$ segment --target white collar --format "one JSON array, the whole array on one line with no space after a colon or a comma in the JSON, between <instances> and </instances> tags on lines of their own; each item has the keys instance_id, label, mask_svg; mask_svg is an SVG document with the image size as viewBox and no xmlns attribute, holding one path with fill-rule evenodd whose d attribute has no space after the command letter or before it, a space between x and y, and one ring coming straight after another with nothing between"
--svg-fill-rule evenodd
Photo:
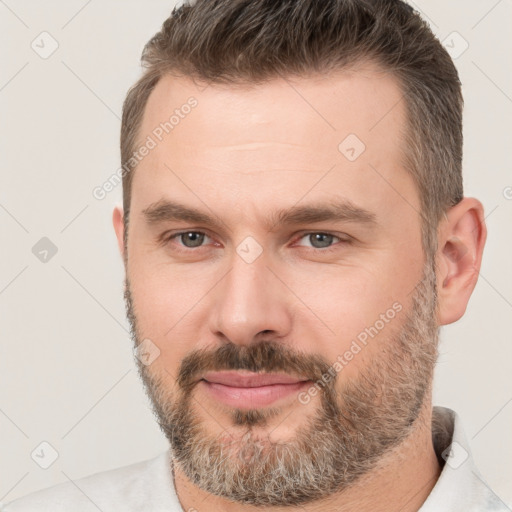
<instances>
[{"instance_id":1,"label":"white collar","mask_svg":"<svg viewBox=\"0 0 512 512\"><path fill-rule=\"evenodd\" d=\"M473 511L484 512L511 512L504 502L494 493L484 480L475 465L468 442L461 424L460 418L452 409L436 406L433 410L433 437L434 447L439 460L444 464L440 477L419 512L449 512L458 511L469 512Z\"/></svg>"}]
</instances>

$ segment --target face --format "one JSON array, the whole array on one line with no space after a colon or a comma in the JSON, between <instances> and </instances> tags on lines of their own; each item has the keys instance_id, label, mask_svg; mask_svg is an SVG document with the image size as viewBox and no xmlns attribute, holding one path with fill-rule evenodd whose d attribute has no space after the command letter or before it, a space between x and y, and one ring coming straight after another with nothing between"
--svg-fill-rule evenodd
<instances>
[{"instance_id":1,"label":"face","mask_svg":"<svg viewBox=\"0 0 512 512\"><path fill-rule=\"evenodd\" d=\"M373 468L381 458L411 433L429 387L436 353L435 276L431 262L425 262L421 244L420 201L413 181L402 165L402 135L405 125L405 112L399 87L393 77L370 64L325 77L289 80L278 79L252 87L210 85L201 89L185 78L163 77L149 98L140 133L140 145L152 146L138 164L133 180L126 250L126 301L135 342L158 355L150 364L137 363L147 390L180 470L202 489L237 501L259 505L301 504L344 489Z\"/></svg>"}]
</instances>

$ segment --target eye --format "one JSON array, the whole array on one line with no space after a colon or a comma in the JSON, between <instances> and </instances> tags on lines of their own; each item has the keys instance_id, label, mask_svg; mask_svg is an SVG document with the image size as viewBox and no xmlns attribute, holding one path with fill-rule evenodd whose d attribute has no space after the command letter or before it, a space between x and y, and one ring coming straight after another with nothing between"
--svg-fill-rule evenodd
<instances>
[{"instance_id":1,"label":"eye","mask_svg":"<svg viewBox=\"0 0 512 512\"><path fill-rule=\"evenodd\" d=\"M350 243L350 237L344 237L335 235L330 233L320 232L312 232L308 233L303 233L298 240L297 245L326 252L332 249L334 250L339 243ZM164 243L172 243L176 250L196 249L204 246L213 240L205 232L189 230L170 234L162 238ZM304 241L303 244L299 242Z\"/></svg>"},{"instance_id":2,"label":"eye","mask_svg":"<svg viewBox=\"0 0 512 512\"><path fill-rule=\"evenodd\" d=\"M211 238L203 232L197 231L187 231L185 232L175 233L167 238L168 242L169 241L176 239L180 242L182 246L191 249L202 246L205 239Z\"/></svg>"},{"instance_id":3,"label":"eye","mask_svg":"<svg viewBox=\"0 0 512 512\"><path fill-rule=\"evenodd\" d=\"M305 239L311 244L305 247L311 247L315 249L327 249L331 248L336 241L347 242L349 241L341 238L332 234L320 232L316 232L310 233L303 234L299 240Z\"/></svg>"}]
</instances>

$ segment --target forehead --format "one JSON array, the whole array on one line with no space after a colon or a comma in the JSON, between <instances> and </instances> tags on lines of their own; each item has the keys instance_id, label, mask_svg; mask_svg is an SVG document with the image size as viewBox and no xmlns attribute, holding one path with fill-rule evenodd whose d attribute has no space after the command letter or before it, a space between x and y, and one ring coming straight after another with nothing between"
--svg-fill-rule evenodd
<instances>
[{"instance_id":1,"label":"forehead","mask_svg":"<svg viewBox=\"0 0 512 512\"><path fill-rule=\"evenodd\" d=\"M149 133L162 122L168 121L174 112L183 108L192 96L197 100L197 108L193 108L194 132L220 142L223 138L234 144L245 140L248 130L252 138L267 140L273 129L288 124L291 130L288 135L318 134L310 140L314 144L330 133L335 141L344 133L355 133L370 144L387 132L392 137L397 133L389 133L390 126L399 129L405 121L405 107L397 78L391 73L370 62L361 62L348 68L324 75L317 74L306 78L280 77L261 84L196 84L187 77L164 76L158 83L147 101L141 128L141 135ZM177 142L191 143L191 131L186 128L190 123L181 123L179 131L177 124L172 127L173 137ZM307 125L292 126L294 120L308 121Z\"/></svg>"},{"instance_id":2,"label":"forehead","mask_svg":"<svg viewBox=\"0 0 512 512\"><path fill-rule=\"evenodd\" d=\"M196 84L187 77L166 76L161 79L148 99L139 134L139 146L151 139L153 147L137 166L132 187L132 202L137 195L143 208L145 202L157 200L167 192L185 190L182 186L199 187L220 201L235 193L239 200L254 198L256 189L268 198L273 195L284 203L288 197L293 203L321 177L323 182L314 188L319 197L335 190L344 196L344 188L357 199L364 200L364 196L373 194L373 203L397 194L396 187L408 196L408 203L418 203L411 177L403 168L403 138L406 120L406 108L398 81L392 74L368 62L334 73L303 78L280 77L261 84L250 85L216 84Z\"/></svg>"}]
</instances>

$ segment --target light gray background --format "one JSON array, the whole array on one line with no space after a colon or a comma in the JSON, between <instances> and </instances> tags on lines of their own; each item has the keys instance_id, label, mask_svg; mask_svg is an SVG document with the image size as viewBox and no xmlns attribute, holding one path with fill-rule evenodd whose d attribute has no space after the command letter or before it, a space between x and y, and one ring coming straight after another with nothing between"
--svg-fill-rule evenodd
<instances>
[{"instance_id":1,"label":"light gray background","mask_svg":"<svg viewBox=\"0 0 512 512\"><path fill-rule=\"evenodd\" d=\"M0 70L0 235L0 310L1 314L0 391L0 501L7 502L37 489L155 456L168 447L152 415L134 366L122 295L123 270L111 225L111 211L121 197L121 186L100 202L92 197L93 188L103 183L119 166L118 145L121 107L126 91L140 74L139 57L143 46L170 13L174 1L67 0L47 2L32 0L0 0L0 27L2 55ZM435 383L435 403L455 409L462 417L478 466L501 499L512 505L512 334L512 247L511 238L512 202L511 147L512 81L510 72L512 0L419 0L413 4L429 22L440 39L461 50L463 41L451 33L457 31L470 46L455 61L460 72L465 100L465 153L464 166L466 195L476 195L485 204L489 233L481 277L463 320L444 329ZM31 453L45 440L58 451L58 459L45 471L32 460ZM33 245L46 236L59 248L57 254L44 264L32 252ZM48 50L51 42L38 34L47 30L60 46L48 59L42 59L31 47L32 41Z\"/></svg>"}]
</instances>

